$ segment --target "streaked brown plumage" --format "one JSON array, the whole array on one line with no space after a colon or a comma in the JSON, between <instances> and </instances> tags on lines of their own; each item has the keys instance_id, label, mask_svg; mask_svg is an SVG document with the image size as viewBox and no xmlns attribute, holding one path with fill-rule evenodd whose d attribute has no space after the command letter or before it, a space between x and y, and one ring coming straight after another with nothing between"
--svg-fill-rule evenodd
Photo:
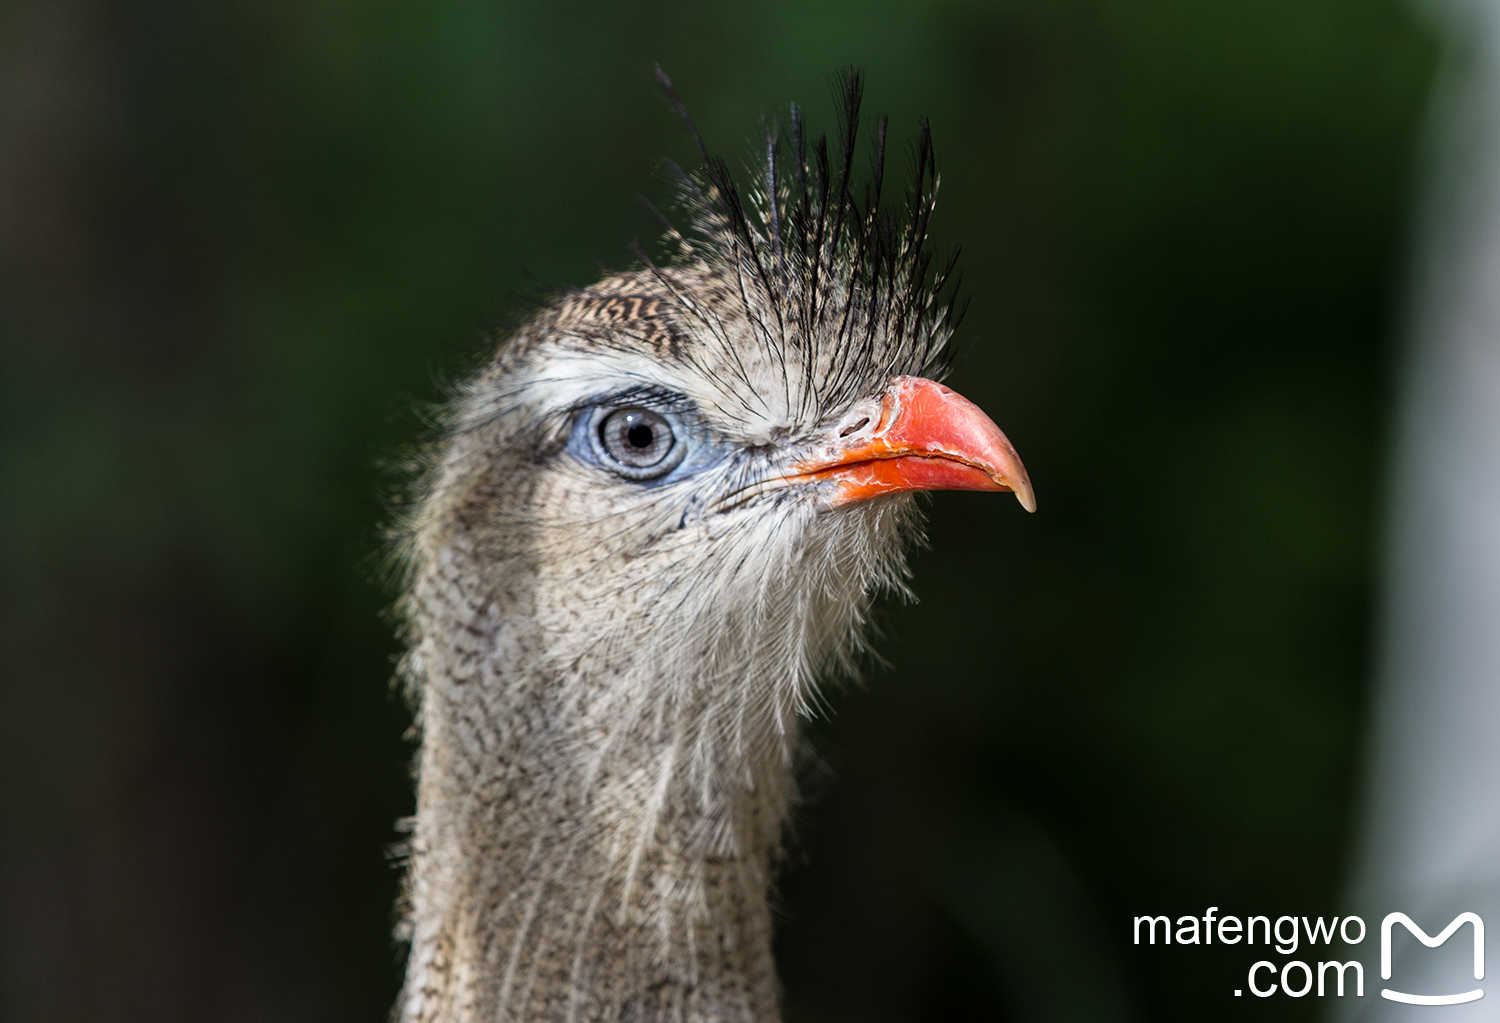
<instances>
[{"instance_id":1,"label":"streaked brown plumage","mask_svg":"<svg viewBox=\"0 0 1500 1023\"><path fill-rule=\"evenodd\" d=\"M694 229L686 237L668 228L677 256L559 296L524 324L454 399L406 530L408 654L402 667L418 705L422 742L403 935L411 944L401 1021L777 1021L768 891L794 783L789 770L818 676L847 667L875 592L905 587L904 549L920 524L909 490L937 488L1012 489L1033 508L1024 470L1001 434L974 406L924 377L939 372L952 324L947 271L932 274L924 240L936 183L924 124L915 187L904 217L879 208L884 121L877 126L877 173L858 202L849 184L861 87L847 79L840 167L833 171L821 139L808 157L797 108L792 109L789 174L775 133L748 211L720 162L707 158L701 178L681 177Z\"/></svg>"}]
</instances>

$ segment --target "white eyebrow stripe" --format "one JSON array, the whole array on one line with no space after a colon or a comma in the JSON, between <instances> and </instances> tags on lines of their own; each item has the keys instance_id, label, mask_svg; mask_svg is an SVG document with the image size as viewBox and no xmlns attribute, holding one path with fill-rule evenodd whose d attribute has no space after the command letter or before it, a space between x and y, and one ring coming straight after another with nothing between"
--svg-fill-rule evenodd
<instances>
[{"instance_id":1,"label":"white eyebrow stripe","mask_svg":"<svg viewBox=\"0 0 1500 1023\"><path fill-rule=\"evenodd\" d=\"M547 403L557 408L574 407L586 404L602 394L646 386L682 394L721 425L733 425L736 439L748 444L767 444L790 423L787 415L757 414L686 366L669 366L648 357L614 351L606 351L593 354L562 351L544 358L533 372L527 391L543 391Z\"/></svg>"}]
</instances>

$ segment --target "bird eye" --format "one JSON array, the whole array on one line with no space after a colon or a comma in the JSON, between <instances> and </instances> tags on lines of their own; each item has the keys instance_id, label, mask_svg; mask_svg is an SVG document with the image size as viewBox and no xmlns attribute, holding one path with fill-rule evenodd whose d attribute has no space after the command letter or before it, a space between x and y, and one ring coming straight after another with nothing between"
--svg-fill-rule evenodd
<instances>
[{"instance_id":1,"label":"bird eye","mask_svg":"<svg viewBox=\"0 0 1500 1023\"><path fill-rule=\"evenodd\" d=\"M599 419L596 434L596 449L615 472L633 479L649 479L667 474L680 463L685 452L685 445L677 439L671 421L661 413L639 407L610 410Z\"/></svg>"}]
</instances>

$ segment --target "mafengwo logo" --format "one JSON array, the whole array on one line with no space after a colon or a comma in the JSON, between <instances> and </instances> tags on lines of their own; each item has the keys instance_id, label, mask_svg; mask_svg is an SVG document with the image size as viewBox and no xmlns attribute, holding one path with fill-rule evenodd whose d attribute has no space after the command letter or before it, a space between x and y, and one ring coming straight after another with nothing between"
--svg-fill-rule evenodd
<instances>
[{"instance_id":1,"label":"mafengwo logo","mask_svg":"<svg viewBox=\"0 0 1500 1023\"><path fill-rule=\"evenodd\" d=\"M1157 944L1160 935L1162 945L1212 945L1216 938L1221 945L1245 944L1248 961L1250 947L1262 943L1283 956L1295 955L1304 943L1310 951L1323 944L1326 961L1304 951L1305 959L1287 959L1279 963L1263 958L1249 963L1243 987L1234 988L1233 995L1266 998L1281 995L1299 999L1315 992L1318 997L1364 997L1366 965L1362 958L1367 929L1364 920L1358 916L1323 918L1280 916L1273 922L1269 916L1218 916L1218 907L1209 907L1202 917L1178 916L1175 926L1168 915L1134 917L1134 944ZM1484 978L1484 922L1475 912L1461 912L1433 937L1403 912L1390 912L1380 925L1379 969L1382 982L1393 981L1393 945L1414 939L1429 950L1442 946L1466 925L1472 925L1473 976L1476 982ZM1472 1002L1485 997L1482 987L1448 992L1412 992L1401 989L1398 978L1392 986L1381 986L1380 995L1386 999L1411 1005L1438 1006Z\"/></svg>"}]
</instances>

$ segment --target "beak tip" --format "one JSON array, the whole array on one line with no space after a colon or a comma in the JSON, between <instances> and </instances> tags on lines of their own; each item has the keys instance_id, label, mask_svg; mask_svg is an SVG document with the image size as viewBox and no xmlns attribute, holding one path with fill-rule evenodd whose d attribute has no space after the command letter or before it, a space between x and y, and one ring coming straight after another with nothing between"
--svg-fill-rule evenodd
<instances>
[{"instance_id":1,"label":"beak tip","mask_svg":"<svg viewBox=\"0 0 1500 1023\"><path fill-rule=\"evenodd\" d=\"M1018 486L1012 488L1019 503L1029 513L1036 513L1037 505L1034 493L1028 479L1023 478Z\"/></svg>"}]
</instances>

